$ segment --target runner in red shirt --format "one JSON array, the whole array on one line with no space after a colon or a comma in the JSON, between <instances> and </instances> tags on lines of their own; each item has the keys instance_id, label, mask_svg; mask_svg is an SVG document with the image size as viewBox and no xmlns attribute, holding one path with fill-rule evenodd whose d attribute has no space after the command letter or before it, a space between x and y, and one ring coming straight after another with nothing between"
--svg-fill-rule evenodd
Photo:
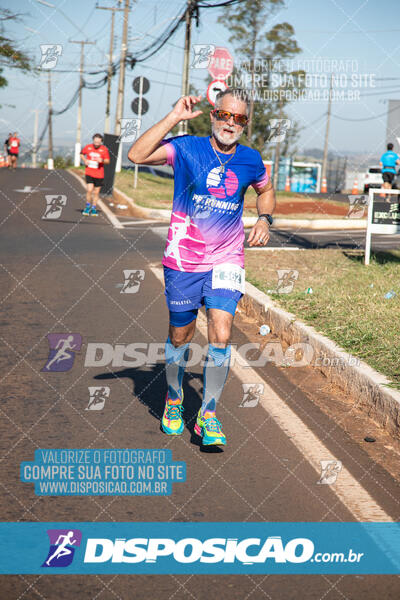
<instances>
[{"instance_id":1,"label":"runner in red shirt","mask_svg":"<svg viewBox=\"0 0 400 600\"><path fill-rule=\"evenodd\" d=\"M85 172L85 177L87 186L86 201L86 205L82 213L85 215L98 216L96 207L100 191L104 181L104 164L109 164L110 158L108 149L102 144L103 140L103 136L97 133L93 137L93 143L86 145L81 152L81 158L86 165Z\"/></svg>"},{"instance_id":2,"label":"runner in red shirt","mask_svg":"<svg viewBox=\"0 0 400 600\"><path fill-rule=\"evenodd\" d=\"M10 163L9 166L14 170L17 166L17 161L19 153L20 141L17 135L17 132L14 132L8 139L8 151Z\"/></svg>"}]
</instances>

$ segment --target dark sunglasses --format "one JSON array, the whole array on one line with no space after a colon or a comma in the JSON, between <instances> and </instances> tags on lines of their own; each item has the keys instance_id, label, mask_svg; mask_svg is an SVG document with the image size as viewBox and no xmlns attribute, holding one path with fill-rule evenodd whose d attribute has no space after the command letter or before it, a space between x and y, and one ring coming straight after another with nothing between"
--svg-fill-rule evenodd
<instances>
[{"instance_id":1,"label":"dark sunglasses","mask_svg":"<svg viewBox=\"0 0 400 600\"><path fill-rule=\"evenodd\" d=\"M248 119L247 115L242 114L232 113L228 111L214 109L212 113L218 120L222 120L226 122L232 117L233 117L235 124L242 126L246 125L248 123Z\"/></svg>"}]
</instances>

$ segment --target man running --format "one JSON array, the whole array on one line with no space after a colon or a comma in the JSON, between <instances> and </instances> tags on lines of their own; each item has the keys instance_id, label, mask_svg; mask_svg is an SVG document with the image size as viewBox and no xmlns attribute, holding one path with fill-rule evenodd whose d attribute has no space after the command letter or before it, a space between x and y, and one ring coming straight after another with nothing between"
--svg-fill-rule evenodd
<instances>
[{"instance_id":1,"label":"man running","mask_svg":"<svg viewBox=\"0 0 400 600\"><path fill-rule=\"evenodd\" d=\"M169 435L180 435L185 427L182 418L182 382L189 351L189 344L194 334L198 309L204 304L207 312L209 346L204 368L203 402L196 419L195 432L201 436L203 445L223 445L227 442L220 423L216 416L216 407L227 377L230 359L230 339L233 320L237 304L244 292L244 229L242 219L244 194L251 184L257 193L258 221L249 234L248 241L251 246L265 246L269 239L269 229L275 204L274 192L259 152L238 143L248 119L248 100L243 90L227 90L218 94L214 110L210 114L212 135L207 137L187 136L163 139L181 120L196 118L202 111L193 109L202 97L190 96L182 97L165 117L142 135L131 147L128 156L132 162L143 164L168 164L173 166L175 175L172 214L163 261L166 299L170 317L169 334L165 348L168 391L162 421L162 430Z\"/></svg>"},{"instance_id":2,"label":"man running","mask_svg":"<svg viewBox=\"0 0 400 600\"><path fill-rule=\"evenodd\" d=\"M382 172L383 182L384 180L383 187L386 189L391 189L394 178L396 174L396 165L400 165L400 159L397 153L393 152L393 147L394 147L392 143L387 143L387 151L381 156L380 163L381 168Z\"/></svg>"},{"instance_id":3,"label":"man running","mask_svg":"<svg viewBox=\"0 0 400 600\"><path fill-rule=\"evenodd\" d=\"M93 136L93 142L85 146L81 152L81 158L86 166L85 171L85 177L87 186L86 199L86 204L82 214L85 215L98 216L97 207L97 203L99 196L100 190L104 182L104 164L109 164L110 160L109 152L106 146L103 145L103 136L98 133Z\"/></svg>"},{"instance_id":4,"label":"man running","mask_svg":"<svg viewBox=\"0 0 400 600\"><path fill-rule=\"evenodd\" d=\"M12 133L14 134L9 134L9 136L5 143L7 145L7 149L9 164L9 168L16 169L19 152L20 144L20 140L18 137L17 132Z\"/></svg>"}]
</instances>

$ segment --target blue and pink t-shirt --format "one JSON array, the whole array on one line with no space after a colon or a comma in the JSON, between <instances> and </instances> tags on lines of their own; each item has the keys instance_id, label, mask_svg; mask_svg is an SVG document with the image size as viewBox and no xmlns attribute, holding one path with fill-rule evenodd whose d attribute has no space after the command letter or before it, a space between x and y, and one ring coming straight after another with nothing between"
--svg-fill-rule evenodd
<instances>
[{"instance_id":1,"label":"blue and pink t-shirt","mask_svg":"<svg viewBox=\"0 0 400 600\"><path fill-rule=\"evenodd\" d=\"M163 141L167 151L167 163L174 167L174 194L172 212L163 261L164 266L177 270L188 272L208 272L216 265L227 262L244 267L244 228L242 220L244 194L250 184L257 190L265 186L269 179L260 152L238 143L233 159L230 154L218 153L222 164L231 158L221 174L221 166L211 145L211 138L185 135Z\"/></svg>"}]
</instances>

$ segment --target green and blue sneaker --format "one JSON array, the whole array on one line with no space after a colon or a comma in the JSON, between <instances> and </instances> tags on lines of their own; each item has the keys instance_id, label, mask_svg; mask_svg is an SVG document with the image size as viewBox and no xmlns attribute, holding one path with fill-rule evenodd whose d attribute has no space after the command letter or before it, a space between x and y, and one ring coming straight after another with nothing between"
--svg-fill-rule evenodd
<instances>
[{"instance_id":1,"label":"green and blue sneaker","mask_svg":"<svg viewBox=\"0 0 400 600\"><path fill-rule=\"evenodd\" d=\"M201 437L203 445L226 445L226 437L222 431L222 427L220 421L216 417L214 412L206 411L203 416L200 408L194 429L195 433Z\"/></svg>"},{"instance_id":2,"label":"green and blue sneaker","mask_svg":"<svg viewBox=\"0 0 400 600\"><path fill-rule=\"evenodd\" d=\"M161 422L162 430L168 435L179 435L183 432L184 424L181 413L184 411L182 404L183 398L183 390L182 392L182 399L171 400L168 396L168 392L167 394L165 407Z\"/></svg>"},{"instance_id":3,"label":"green and blue sneaker","mask_svg":"<svg viewBox=\"0 0 400 600\"><path fill-rule=\"evenodd\" d=\"M90 211L90 215L92 216L96 216L96 217L100 214L97 211L97 210L96 206L92 206Z\"/></svg>"}]
</instances>

